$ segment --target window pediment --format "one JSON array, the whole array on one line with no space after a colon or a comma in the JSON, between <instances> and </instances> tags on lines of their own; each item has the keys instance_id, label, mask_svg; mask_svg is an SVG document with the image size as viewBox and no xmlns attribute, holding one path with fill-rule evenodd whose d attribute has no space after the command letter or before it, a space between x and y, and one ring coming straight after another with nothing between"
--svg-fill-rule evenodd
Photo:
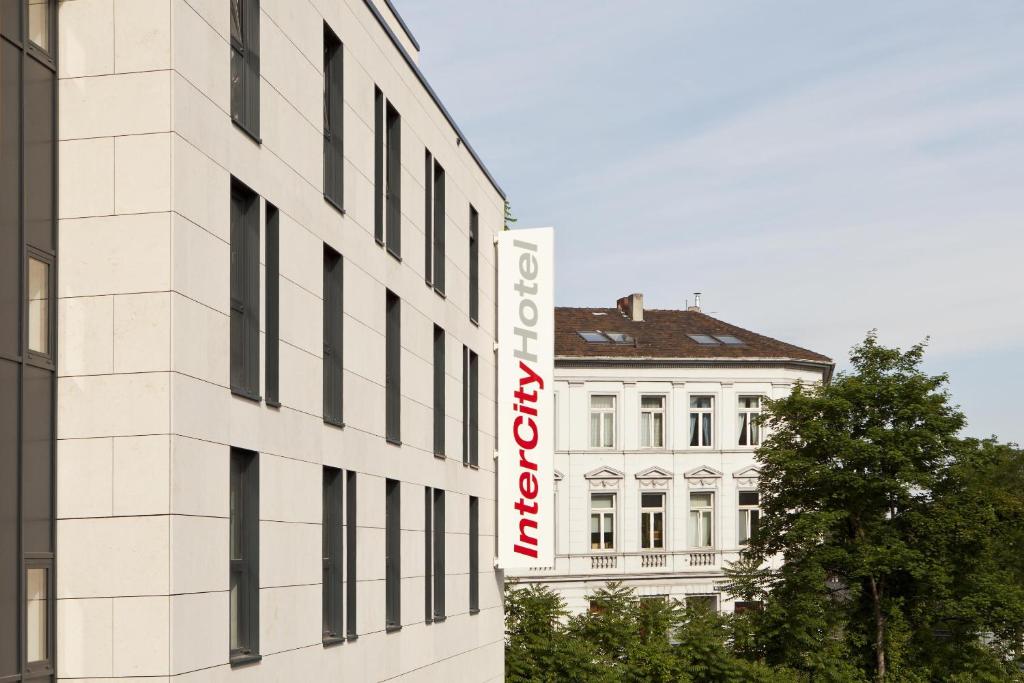
<instances>
[{"instance_id":1,"label":"window pediment","mask_svg":"<svg viewBox=\"0 0 1024 683\"><path fill-rule=\"evenodd\" d=\"M583 476L589 481L591 489L603 489L618 488L620 483L624 477L624 473L609 466L603 466L590 471Z\"/></svg>"},{"instance_id":2,"label":"window pediment","mask_svg":"<svg viewBox=\"0 0 1024 683\"><path fill-rule=\"evenodd\" d=\"M759 480L760 470L757 466L752 465L735 472L732 475L739 485L747 487L757 486L758 480Z\"/></svg>"},{"instance_id":3,"label":"window pediment","mask_svg":"<svg viewBox=\"0 0 1024 683\"><path fill-rule=\"evenodd\" d=\"M717 487L722 477L722 472L708 466L701 466L684 473L684 475L690 487Z\"/></svg>"},{"instance_id":4,"label":"window pediment","mask_svg":"<svg viewBox=\"0 0 1024 683\"><path fill-rule=\"evenodd\" d=\"M634 474L641 488L658 489L667 489L669 483L673 477L672 472L657 466L653 466Z\"/></svg>"}]
</instances>

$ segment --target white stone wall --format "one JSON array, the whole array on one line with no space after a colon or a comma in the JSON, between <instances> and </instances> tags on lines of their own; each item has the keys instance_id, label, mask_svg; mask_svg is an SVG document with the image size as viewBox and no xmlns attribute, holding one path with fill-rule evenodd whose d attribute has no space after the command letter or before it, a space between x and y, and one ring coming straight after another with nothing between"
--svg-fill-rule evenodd
<instances>
[{"instance_id":1,"label":"white stone wall","mask_svg":"<svg viewBox=\"0 0 1024 683\"><path fill-rule=\"evenodd\" d=\"M556 560L554 566L515 573L521 581L545 583L563 595L571 611L580 612L589 607L585 596L609 581L620 580L635 588L638 595L662 595L682 599L689 595L718 594L720 609L732 612L732 599L717 586L726 562L738 559L738 492L756 489L755 447L738 445L738 398L746 394L777 398L787 395L798 381L809 383L821 381L822 373L813 369L718 367L636 368L572 368L556 363L556 443L555 466L561 478L556 482ZM590 498L592 492L611 492L616 494L615 549L611 551L590 549ZM666 494L664 550L641 549L640 500L642 491ZM616 396L615 447L598 450L590 446L590 396L596 394ZM640 408L642 395L665 395L665 448L640 448ZM688 534L690 492L714 493L712 548L698 548ZM709 448L689 447L689 399L691 395L714 396L713 446Z\"/></svg>"},{"instance_id":2,"label":"white stone wall","mask_svg":"<svg viewBox=\"0 0 1024 683\"><path fill-rule=\"evenodd\" d=\"M493 680L503 676L501 585L493 566L494 430L494 235L502 227L503 202L362 0L261 0L261 145L257 145L230 122L228 0L66 0L60 4L60 372L58 402L58 673L61 680L147 677L146 681ZM229 391L229 193L232 174L280 210L280 410L237 397ZM231 445L260 452L260 664L234 669L228 665L228 464ZM358 472L358 641L327 648L321 645L321 466L325 464ZM373 91L376 83L402 115L402 262L391 258L373 239ZM325 20L344 43L345 216L322 199L322 34ZM344 429L322 423L322 245L328 242L344 258ZM423 486L446 489L447 622L423 624ZM446 168L447 298L440 297L423 283L424 147ZM403 481L402 631L384 633L384 478ZM386 287L402 298L402 447L384 442L384 307ZM480 469L462 466L461 348L466 343L480 358ZM447 458L432 456L432 324L447 330ZM480 497L480 614L468 614L468 497ZM469 203L480 212L480 325L468 321Z\"/></svg>"}]
</instances>

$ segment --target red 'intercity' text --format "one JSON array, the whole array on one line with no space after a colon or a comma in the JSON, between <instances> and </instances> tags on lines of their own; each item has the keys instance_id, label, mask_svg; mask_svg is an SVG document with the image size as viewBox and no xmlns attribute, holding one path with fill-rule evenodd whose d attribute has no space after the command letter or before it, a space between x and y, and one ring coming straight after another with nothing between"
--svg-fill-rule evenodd
<instances>
[{"instance_id":1,"label":"red 'intercity' text","mask_svg":"<svg viewBox=\"0 0 1024 683\"><path fill-rule=\"evenodd\" d=\"M513 504L520 516L519 527L519 541L513 545L514 552L534 558L538 557L538 545L537 534L539 507L537 499L539 488L537 476L537 462L530 458L538 443L539 437L537 422L533 419L537 414L537 404L539 392L544 390L544 379L531 369L527 363L521 360L519 364L521 375L516 389L513 393L514 398L513 409L519 413L513 421L514 438L519 450L519 485L520 499Z\"/></svg>"}]
</instances>

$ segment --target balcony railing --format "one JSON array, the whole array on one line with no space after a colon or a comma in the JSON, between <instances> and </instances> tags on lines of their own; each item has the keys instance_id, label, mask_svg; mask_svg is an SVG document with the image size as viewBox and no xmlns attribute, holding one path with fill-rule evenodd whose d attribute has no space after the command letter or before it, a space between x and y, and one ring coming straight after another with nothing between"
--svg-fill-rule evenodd
<instances>
[{"instance_id":1,"label":"balcony railing","mask_svg":"<svg viewBox=\"0 0 1024 683\"><path fill-rule=\"evenodd\" d=\"M641 568L665 568L667 565L668 554L661 553L656 554L645 554L641 555Z\"/></svg>"}]
</instances>

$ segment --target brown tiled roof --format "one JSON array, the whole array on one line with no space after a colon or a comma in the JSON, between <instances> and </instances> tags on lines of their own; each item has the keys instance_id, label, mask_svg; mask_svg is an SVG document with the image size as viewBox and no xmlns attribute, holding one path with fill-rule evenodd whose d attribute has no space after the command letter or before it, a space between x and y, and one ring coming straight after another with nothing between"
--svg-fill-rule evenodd
<instances>
[{"instance_id":1,"label":"brown tiled roof","mask_svg":"<svg viewBox=\"0 0 1024 683\"><path fill-rule=\"evenodd\" d=\"M555 357L592 358L677 359L716 359L795 360L831 364L831 359L815 352L751 332L696 311L648 309L644 311L644 321L634 322L616 308L581 308L555 307ZM596 331L630 334L635 341L631 344L593 343L585 341L578 333L584 331ZM690 338L689 334L720 335L732 335L741 340L743 345L714 344L702 345Z\"/></svg>"}]
</instances>

